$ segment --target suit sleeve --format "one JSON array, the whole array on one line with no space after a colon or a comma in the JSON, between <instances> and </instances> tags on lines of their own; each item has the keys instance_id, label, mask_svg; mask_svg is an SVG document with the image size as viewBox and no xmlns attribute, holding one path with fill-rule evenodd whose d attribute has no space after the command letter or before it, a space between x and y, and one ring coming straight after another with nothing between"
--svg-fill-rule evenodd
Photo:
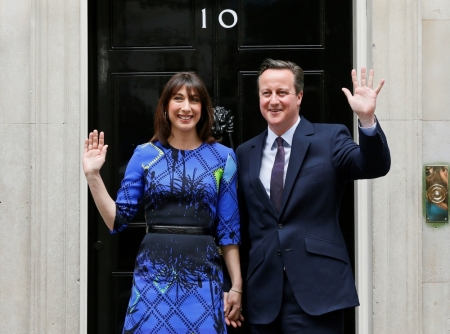
<instances>
[{"instance_id":1,"label":"suit sleeve","mask_svg":"<svg viewBox=\"0 0 450 334\"><path fill-rule=\"evenodd\" d=\"M368 179L372 179L386 175L389 171L391 162L390 153L385 135L378 121L375 135L369 136L359 129L359 145L354 142L347 128L343 126L337 126L332 141L332 161L335 168L344 175L347 180Z\"/></svg>"},{"instance_id":2,"label":"suit sleeve","mask_svg":"<svg viewBox=\"0 0 450 334\"><path fill-rule=\"evenodd\" d=\"M241 224L241 239L240 256L242 277L246 277L248 265L249 258L250 240L248 231L249 217L248 213L247 206L240 182L239 181L237 191L238 195L239 208ZM239 180L244 173L241 169L242 165L240 158L240 152L239 147L236 153L238 166L239 170Z\"/></svg>"}]
</instances>

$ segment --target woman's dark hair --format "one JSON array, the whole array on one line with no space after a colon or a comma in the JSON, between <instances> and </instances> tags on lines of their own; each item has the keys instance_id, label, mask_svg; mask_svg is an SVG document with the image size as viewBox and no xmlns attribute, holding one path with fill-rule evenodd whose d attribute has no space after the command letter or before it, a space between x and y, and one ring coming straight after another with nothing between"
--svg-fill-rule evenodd
<instances>
[{"instance_id":1,"label":"woman's dark hair","mask_svg":"<svg viewBox=\"0 0 450 334\"><path fill-rule=\"evenodd\" d=\"M205 85L199 76L193 72L181 72L172 76L165 86L162 92L155 112L154 127L155 130L153 138L149 141L154 142L159 141L163 144L167 144L169 138L171 134L171 123L168 117L165 113L172 97L184 86L190 99L195 95L200 99L201 105L201 116L199 121L196 125L197 133L202 142L213 143L214 139L211 134L213 121L213 112L211 100Z\"/></svg>"}]
</instances>

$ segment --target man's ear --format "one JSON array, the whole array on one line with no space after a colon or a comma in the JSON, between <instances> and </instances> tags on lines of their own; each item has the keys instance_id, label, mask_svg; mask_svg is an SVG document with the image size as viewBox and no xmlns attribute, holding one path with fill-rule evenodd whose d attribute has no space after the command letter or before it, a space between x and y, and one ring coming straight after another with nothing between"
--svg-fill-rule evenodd
<instances>
[{"instance_id":1,"label":"man's ear","mask_svg":"<svg viewBox=\"0 0 450 334\"><path fill-rule=\"evenodd\" d=\"M301 103L303 95L303 91L300 91L297 95L297 100L298 98L297 102L297 106L299 107Z\"/></svg>"}]
</instances>

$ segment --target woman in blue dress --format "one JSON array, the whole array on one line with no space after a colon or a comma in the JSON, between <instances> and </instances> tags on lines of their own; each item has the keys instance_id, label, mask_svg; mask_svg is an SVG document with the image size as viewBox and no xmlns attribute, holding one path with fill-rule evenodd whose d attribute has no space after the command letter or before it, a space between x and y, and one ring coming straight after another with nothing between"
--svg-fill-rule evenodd
<instances>
[{"instance_id":1,"label":"woman in blue dress","mask_svg":"<svg viewBox=\"0 0 450 334\"><path fill-rule=\"evenodd\" d=\"M137 147L128 164L122 184L115 202L108 194L99 172L105 160L108 145L104 145L104 133L94 130L84 142L83 168L97 208L112 234L123 230L136 213L140 202L144 204L148 232L141 243L136 259L131 296L126 314L123 333L226 333L226 323L239 327L242 320L241 309L242 281L239 260L240 224L236 190L237 172L236 158L232 150L215 142L211 136L213 116L211 102L205 86L199 77L190 71L174 75L165 86L157 106L154 125L155 133L150 142ZM232 286L227 294L222 291L223 277L220 250L229 272Z\"/></svg>"}]
</instances>

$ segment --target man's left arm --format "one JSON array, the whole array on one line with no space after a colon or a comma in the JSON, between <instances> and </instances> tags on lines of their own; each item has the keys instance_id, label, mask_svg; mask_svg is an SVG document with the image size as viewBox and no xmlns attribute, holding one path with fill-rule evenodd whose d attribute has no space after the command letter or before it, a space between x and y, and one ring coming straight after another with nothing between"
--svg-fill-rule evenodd
<instances>
[{"instance_id":1,"label":"man's left arm","mask_svg":"<svg viewBox=\"0 0 450 334\"><path fill-rule=\"evenodd\" d=\"M360 156L359 163L353 164L351 173L353 177L360 178L369 178L378 177L386 174L390 167L390 155L385 135L375 115L376 103L377 97L386 80L381 80L378 86L372 90L374 70L370 70L367 78L366 68L361 68L361 83L360 85L355 69L351 73L354 91L353 95L347 88L342 88L354 113L358 116L359 132L359 152Z\"/></svg>"}]
</instances>

